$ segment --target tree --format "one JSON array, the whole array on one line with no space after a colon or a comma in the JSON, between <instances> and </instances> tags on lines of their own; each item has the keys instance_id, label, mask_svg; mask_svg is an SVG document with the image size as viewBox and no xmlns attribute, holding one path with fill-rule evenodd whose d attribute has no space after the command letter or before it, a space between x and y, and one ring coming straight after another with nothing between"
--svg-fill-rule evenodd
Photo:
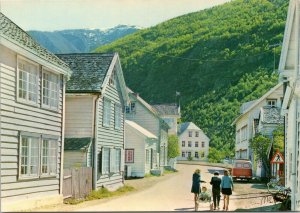
<instances>
[{"instance_id":1,"label":"tree","mask_svg":"<svg viewBox=\"0 0 300 213\"><path fill-rule=\"evenodd\" d=\"M175 135L172 135L168 136L168 159L175 158L180 155L179 145L178 142L179 140L177 136Z\"/></svg>"},{"instance_id":2,"label":"tree","mask_svg":"<svg viewBox=\"0 0 300 213\"><path fill-rule=\"evenodd\" d=\"M270 167L267 153L269 148L271 144L271 139L268 137L264 136L261 134L257 134L254 138L250 139L250 148L254 151L252 152L256 155L257 159L262 161L263 167L265 169L267 176L268 177L270 173Z\"/></svg>"},{"instance_id":3,"label":"tree","mask_svg":"<svg viewBox=\"0 0 300 213\"><path fill-rule=\"evenodd\" d=\"M284 151L284 129L283 125L278 125L276 129L272 132L273 138L273 148L275 152L278 149L282 154Z\"/></svg>"}]
</instances>

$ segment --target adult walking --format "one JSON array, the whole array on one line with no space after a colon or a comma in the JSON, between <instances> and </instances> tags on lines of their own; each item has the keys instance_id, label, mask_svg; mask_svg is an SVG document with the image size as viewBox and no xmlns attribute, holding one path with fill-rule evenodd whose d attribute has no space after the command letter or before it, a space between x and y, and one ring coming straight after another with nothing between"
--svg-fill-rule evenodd
<instances>
[{"instance_id":1,"label":"adult walking","mask_svg":"<svg viewBox=\"0 0 300 213\"><path fill-rule=\"evenodd\" d=\"M223 210L224 210L228 211L229 203L229 196L231 195L234 188L233 183L232 177L228 175L228 171L226 169L224 172L224 176L222 177L221 184L222 193L224 196L224 203Z\"/></svg>"},{"instance_id":2,"label":"adult walking","mask_svg":"<svg viewBox=\"0 0 300 213\"><path fill-rule=\"evenodd\" d=\"M210 183L212 186L212 192L213 198L214 210L216 210L216 207L219 211L220 195L220 191L221 179L219 177L219 173L220 172L216 171L215 170L214 175L211 179Z\"/></svg>"},{"instance_id":3,"label":"adult walking","mask_svg":"<svg viewBox=\"0 0 300 213\"><path fill-rule=\"evenodd\" d=\"M201 173L200 169L196 169L194 173L193 172L192 181L192 185L191 192L194 193L195 210L196 212L198 209L198 205L199 193L201 192L200 183L201 182L206 182L201 180L201 176L200 172Z\"/></svg>"}]
</instances>

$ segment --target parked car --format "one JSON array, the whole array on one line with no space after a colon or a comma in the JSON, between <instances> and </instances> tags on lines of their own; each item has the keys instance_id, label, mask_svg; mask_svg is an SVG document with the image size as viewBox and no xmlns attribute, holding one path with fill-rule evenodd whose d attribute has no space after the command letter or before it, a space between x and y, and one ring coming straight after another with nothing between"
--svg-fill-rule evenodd
<instances>
[{"instance_id":1,"label":"parked car","mask_svg":"<svg viewBox=\"0 0 300 213\"><path fill-rule=\"evenodd\" d=\"M252 162L248 160L235 160L235 161L231 170L231 175L234 181L238 179L244 180L248 180L248 181L252 179Z\"/></svg>"}]
</instances>

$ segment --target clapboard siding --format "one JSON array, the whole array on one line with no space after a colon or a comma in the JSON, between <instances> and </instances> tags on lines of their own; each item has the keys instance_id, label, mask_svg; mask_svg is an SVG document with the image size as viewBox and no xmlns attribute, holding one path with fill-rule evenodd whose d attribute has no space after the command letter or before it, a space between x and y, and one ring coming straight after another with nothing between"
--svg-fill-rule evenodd
<instances>
[{"instance_id":1,"label":"clapboard siding","mask_svg":"<svg viewBox=\"0 0 300 213\"><path fill-rule=\"evenodd\" d=\"M88 152L79 150L80 151L64 151L64 168L82 167L87 167L87 153Z\"/></svg>"},{"instance_id":2,"label":"clapboard siding","mask_svg":"<svg viewBox=\"0 0 300 213\"><path fill-rule=\"evenodd\" d=\"M126 124L125 125L125 149L134 149L134 163L125 163L125 165L127 165L131 167L131 176L136 177L144 177L145 175L145 149L146 137L140 135L140 133L133 129L134 128Z\"/></svg>"},{"instance_id":3,"label":"clapboard siding","mask_svg":"<svg viewBox=\"0 0 300 213\"><path fill-rule=\"evenodd\" d=\"M158 118L155 116L139 102L134 98L132 94L129 94L130 100L134 102L135 102L136 108L136 113L134 113L126 114L126 119L131 120L135 122L152 133L158 137L159 137L159 118Z\"/></svg>"},{"instance_id":4,"label":"clapboard siding","mask_svg":"<svg viewBox=\"0 0 300 213\"><path fill-rule=\"evenodd\" d=\"M0 45L1 58L0 69L0 93L1 139L1 191L1 197L3 201L20 200L21 198L25 199L36 196L52 194L59 195L59 183L61 155L62 127L62 104L63 94L62 87L59 93L59 105L58 110L50 110L42 107L41 100L41 76L42 66L39 65L40 78L38 88L39 88L38 101L36 105L27 104L17 101L17 94L16 90L17 80L17 54L14 52ZM28 132L43 135L50 135L58 137L57 170L57 176L52 178L41 178L22 181L18 180L19 162L19 138L20 132Z\"/></svg>"},{"instance_id":5,"label":"clapboard siding","mask_svg":"<svg viewBox=\"0 0 300 213\"><path fill-rule=\"evenodd\" d=\"M124 145L124 105L121 100L122 96L121 97L121 92L118 81L116 81L116 86L107 85L107 87L102 97L108 98L111 102L111 108L110 127L103 127L103 98L100 99L98 106L98 118L97 141L96 141L98 149L97 152L100 153L103 146L110 147L118 147L123 149ZM96 184L98 188L102 186L106 186L108 187L116 185L123 185L122 182L123 178L121 173L115 173L110 176L101 174L100 170L98 173L98 179ZM115 129L115 110L114 108L115 104L119 104L122 110L121 117L121 129ZM97 162L102 162L101 158L101 160ZM120 159L123 160L125 159Z\"/></svg>"},{"instance_id":6,"label":"clapboard siding","mask_svg":"<svg viewBox=\"0 0 300 213\"><path fill-rule=\"evenodd\" d=\"M66 99L66 109L65 132L65 137L75 138L76 137L93 137L93 133L94 115L93 111L94 105L94 96L71 96L67 94Z\"/></svg>"}]
</instances>

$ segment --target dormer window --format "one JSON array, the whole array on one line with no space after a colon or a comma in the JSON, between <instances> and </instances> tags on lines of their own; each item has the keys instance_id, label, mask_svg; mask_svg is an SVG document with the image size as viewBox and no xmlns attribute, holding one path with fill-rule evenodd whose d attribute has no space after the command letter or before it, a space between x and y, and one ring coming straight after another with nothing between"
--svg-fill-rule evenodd
<instances>
[{"instance_id":1,"label":"dormer window","mask_svg":"<svg viewBox=\"0 0 300 213\"><path fill-rule=\"evenodd\" d=\"M267 106L274 107L276 107L277 100L275 99L267 99Z\"/></svg>"}]
</instances>

